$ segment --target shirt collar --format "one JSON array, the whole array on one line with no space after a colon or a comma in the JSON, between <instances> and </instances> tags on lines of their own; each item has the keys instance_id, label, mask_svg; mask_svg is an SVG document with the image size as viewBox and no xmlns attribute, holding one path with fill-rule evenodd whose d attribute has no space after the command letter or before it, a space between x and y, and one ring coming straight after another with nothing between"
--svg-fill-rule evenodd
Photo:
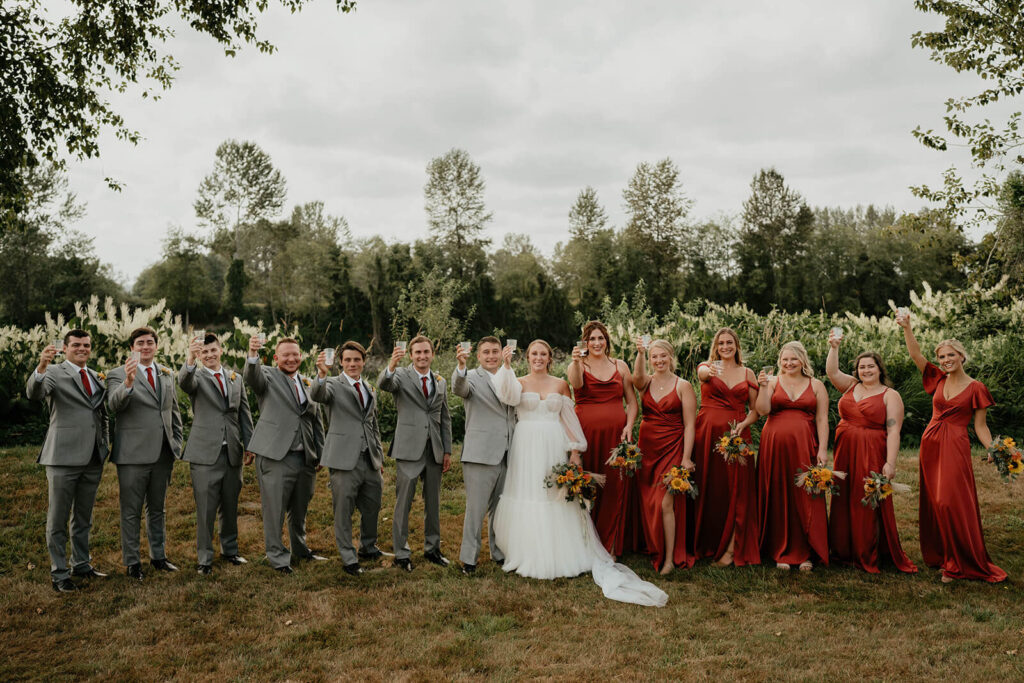
<instances>
[{"instance_id":1,"label":"shirt collar","mask_svg":"<svg viewBox=\"0 0 1024 683\"><path fill-rule=\"evenodd\" d=\"M211 376L214 375L219 372L223 375L224 371L223 366L219 366L217 370L212 370L205 366L202 366L204 370L206 370Z\"/></svg>"},{"instance_id":2,"label":"shirt collar","mask_svg":"<svg viewBox=\"0 0 1024 683\"><path fill-rule=\"evenodd\" d=\"M85 368L88 373L88 367L83 368L75 364L69 360L65 360L63 363L68 369L76 373L81 372L79 371Z\"/></svg>"},{"instance_id":3,"label":"shirt collar","mask_svg":"<svg viewBox=\"0 0 1024 683\"><path fill-rule=\"evenodd\" d=\"M344 377L347 379L350 384L354 386L356 383L360 383L362 382L361 375L358 379L353 379L349 376L347 374L343 373Z\"/></svg>"}]
</instances>

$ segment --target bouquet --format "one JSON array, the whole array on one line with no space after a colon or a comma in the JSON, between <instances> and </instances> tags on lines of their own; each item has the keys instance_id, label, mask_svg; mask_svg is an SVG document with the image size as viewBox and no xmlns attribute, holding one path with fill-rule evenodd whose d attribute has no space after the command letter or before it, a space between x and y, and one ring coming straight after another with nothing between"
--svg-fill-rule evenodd
<instances>
[{"instance_id":1,"label":"bouquet","mask_svg":"<svg viewBox=\"0 0 1024 683\"><path fill-rule=\"evenodd\" d=\"M795 485L809 495L814 496L821 496L827 492L834 496L839 495L839 491L836 480L846 479L847 474L843 472L836 472L824 466L812 466L805 470L802 468L798 470L794 480Z\"/></svg>"},{"instance_id":2,"label":"bouquet","mask_svg":"<svg viewBox=\"0 0 1024 683\"><path fill-rule=\"evenodd\" d=\"M1021 450L1017 448L1015 440L1010 437L996 436L992 443L987 450L987 456L996 466L1003 480L1011 481L1024 471L1024 464Z\"/></svg>"},{"instance_id":3,"label":"bouquet","mask_svg":"<svg viewBox=\"0 0 1024 683\"><path fill-rule=\"evenodd\" d=\"M873 509L877 509L882 502L894 493L898 492L902 493L910 491L910 486L893 482L882 474L877 472L871 471L869 476L864 478L864 490L865 494L860 503Z\"/></svg>"},{"instance_id":4,"label":"bouquet","mask_svg":"<svg viewBox=\"0 0 1024 683\"><path fill-rule=\"evenodd\" d=\"M691 481L691 472L685 468L679 466L675 466L663 475L662 482L670 495L677 495L684 494L688 495L692 498L696 498L698 494L697 486Z\"/></svg>"},{"instance_id":5,"label":"bouquet","mask_svg":"<svg viewBox=\"0 0 1024 683\"><path fill-rule=\"evenodd\" d=\"M624 441L611 450L609 458L605 464L618 469L620 478L624 475L631 477L641 468L642 454L638 446Z\"/></svg>"},{"instance_id":6,"label":"bouquet","mask_svg":"<svg viewBox=\"0 0 1024 683\"><path fill-rule=\"evenodd\" d=\"M577 502L583 509L588 509L597 495L597 486L603 485L605 478L601 475L586 472L580 467L571 463L563 463L553 467L550 473L545 478L544 482L547 488L559 488L566 502Z\"/></svg>"},{"instance_id":7,"label":"bouquet","mask_svg":"<svg viewBox=\"0 0 1024 683\"><path fill-rule=\"evenodd\" d=\"M737 464L743 466L747 464L748 460L754 458L755 452L751 446L747 444L741 436L731 436L731 429L736 427L737 422L734 420L729 423L730 431L723 434L719 440L715 447L715 451L722 456L727 464Z\"/></svg>"}]
</instances>

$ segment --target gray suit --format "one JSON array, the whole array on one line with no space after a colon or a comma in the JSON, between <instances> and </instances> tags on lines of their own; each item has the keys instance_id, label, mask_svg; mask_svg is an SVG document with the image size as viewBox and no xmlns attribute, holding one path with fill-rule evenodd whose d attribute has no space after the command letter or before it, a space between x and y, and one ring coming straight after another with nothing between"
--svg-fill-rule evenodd
<instances>
[{"instance_id":1,"label":"gray suit","mask_svg":"<svg viewBox=\"0 0 1024 683\"><path fill-rule=\"evenodd\" d=\"M328 411L328 427L321 464L329 469L334 515L334 530L336 541L343 563L350 565L358 562L358 556L353 546L352 514L354 507L360 511L360 551L368 554L377 550L377 525L382 495L382 448L376 413L377 398L371 387L361 378L360 384L363 400L362 404L355 388L345 376L314 380L311 392L313 399L323 404Z\"/></svg>"},{"instance_id":2,"label":"gray suit","mask_svg":"<svg viewBox=\"0 0 1024 683\"><path fill-rule=\"evenodd\" d=\"M256 359L246 361L244 379L258 397L260 415L247 449L256 454L257 477L260 484L265 544L268 561L275 568L290 566L292 553L303 559L312 555L306 543L305 522L308 506L314 492L316 469L324 441L324 434L318 404L309 395L312 385L307 378L298 375L303 386L302 395L305 400L300 402L292 379L276 367L265 367ZM290 550L283 545L282 529L287 517L290 540Z\"/></svg>"},{"instance_id":3,"label":"gray suit","mask_svg":"<svg viewBox=\"0 0 1024 683\"><path fill-rule=\"evenodd\" d=\"M123 365L108 372L107 407L115 419L111 460L117 465L119 483L121 538L123 561L128 566L140 563L140 529L142 509L145 504L150 559L165 560L165 498L175 459L181 456L182 425L173 373L169 368L155 363L154 382L156 389L150 386L143 368L139 367L132 389L125 386L126 373Z\"/></svg>"},{"instance_id":4,"label":"gray suit","mask_svg":"<svg viewBox=\"0 0 1024 683\"><path fill-rule=\"evenodd\" d=\"M253 431L251 415L245 388L240 374L222 366L220 381L205 367L185 364L180 370L178 376L179 385L191 399L194 417L188 441L182 458L189 463L196 509L197 537L197 560L199 565L211 565L213 561L213 535L216 516L220 513L220 541L222 554L229 557L238 555L237 507L242 485L242 458Z\"/></svg>"},{"instance_id":5,"label":"gray suit","mask_svg":"<svg viewBox=\"0 0 1024 683\"><path fill-rule=\"evenodd\" d=\"M50 414L49 427L37 462L46 467L48 486L48 505L46 540L51 562L51 578L56 581L69 578L71 571L67 566L66 546L68 539L68 521L71 517L72 566L74 573L84 574L92 570L89 543L93 508L104 462L109 453L108 423L103 403L106 387L96 373L88 370L91 396L86 392L78 368L66 361L57 365L49 365L42 377L32 373L26 384L26 395L32 400L45 400Z\"/></svg>"},{"instance_id":6,"label":"gray suit","mask_svg":"<svg viewBox=\"0 0 1024 683\"><path fill-rule=\"evenodd\" d=\"M392 528L395 559L408 559L410 555L408 540L408 520L417 480L422 477L425 520L424 531L426 552L440 551L440 531L439 510L443 455L451 452L451 422L444 379L432 373L433 389L429 399L424 397L418 373L410 366L398 368L389 376L385 367L378 380L379 388L394 393L397 415L396 430L387 454L396 460L396 504Z\"/></svg>"},{"instance_id":7,"label":"gray suit","mask_svg":"<svg viewBox=\"0 0 1024 683\"><path fill-rule=\"evenodd\" d=\"M455 369L452 379L452 392L464 399L466 432L461 457L466 496L466 505L460 559L464 564L477 565L481 543L481 533L485 514L489 515L489 540L491 557L498 562L504 562L504 555L496 543L494 527L494 512L503 488L507 467L506 456L515 426L515 409L500 402L492 387L490 373L481 368L466 371L465 378Z\"/></svg>"}]
</instances>

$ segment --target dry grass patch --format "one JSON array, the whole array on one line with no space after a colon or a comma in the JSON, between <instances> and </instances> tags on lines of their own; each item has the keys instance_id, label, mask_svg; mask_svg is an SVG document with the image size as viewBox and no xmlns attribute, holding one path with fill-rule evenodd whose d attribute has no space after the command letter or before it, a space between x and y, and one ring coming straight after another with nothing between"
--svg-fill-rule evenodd
<instances>
[{"instance_id":1,"label":"dry grass patch","mask_svg":"<svg viewBox=\"0 0 1024 683\"><path fill-rule=\"evenodd\" d=\"M50 587L45 543L46 479L30 448L0 450L0 649L0 680L47 678L51 680L284 680L473 678L632 679L861 679L875 680L952 678L990 680L1024 678L1024 621L1020 591L1024 560L1020 542L1024 528L1023 484L1003 485L990 467L978 465L977 474L988 543L994 560L1010 573L1011 581L995 586L972 582L943 586L932 569L907 577L890 569L878 577L847 568L818 569L810 576L763 567L721 570L704 563L661 580L644 557L626 558L636 572L666 588L671 602L661 610L608 602L588 577L543 582L505 576L494 563L482 562L476 576L464 577L455 569L464 503L458 466L444 480L441 538L454 567L445 570L423 562L421 549L412 555L417 569L407 576L383 561L357 580L344 574L334 546L326 472L321 472L309 519L310 546L332 557L330 562L299 564L291 577L277 575L263 560L258 491L251 467L246 471L240 531L242 551L252 562L240 568L217 562L211 578L195 575L194 512L187 466L177 465L168 498L168 556L184 570L174 575L150 572L142 586L126 580L120 562L116 476L112 465L103 473L93 532L95 565L113 576L71 596L57 596ZM916 493L897 498L897 515L905 548L918 565ZM394 470L388 470L381 524L381 546L389 550ZM899 480L916 485L916 453L903 452ZM411 521L413 544L422 544L422 503L417 499Z\"/></svg>"}]
</instances>

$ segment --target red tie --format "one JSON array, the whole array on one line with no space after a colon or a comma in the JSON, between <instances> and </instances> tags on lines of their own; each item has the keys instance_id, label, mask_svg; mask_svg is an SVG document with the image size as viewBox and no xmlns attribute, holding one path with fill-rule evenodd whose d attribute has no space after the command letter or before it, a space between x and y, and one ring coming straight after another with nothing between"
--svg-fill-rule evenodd
<instances>
[{"instance_id":1,"label":"red tie","mask_svg":"<svg viewBox=\"0 0 1024 683\"><path fill-rule=\"evenodd\" d=\"M156 390L154 379L152 372L152 367L146 367L147 374L147 378L149 383L155 392Z\"/></svg>"},{"instance_id":2,"label":"red tie","mask_svg":"<svg viewBox=\"0 0 1024 683\"><path fill-rule=\"evenodd\" d=\"M423 394L426 399L429 399L429 393L427 385L427 377L421 377Z\"/></svg>"},{"instance_id":3,"label":"red tie","mask_svg":"<svg viewBox=\"0 0 1024 683\"><path fill-rule=\"evenodd\" d=\"M80 369L80 373L84 389L87 395L87 396L91 397L93 393L91 387L87 372L84 368Z\"/></svg>"},{"instance_id":4,"label":"red tie","mask_svg":"<svg viewBox=\"0 0 1024 683\"><path fill-rule=\"evenodd\" d=\"M221 379L221 374L222 373L218 372L214 374L216 378L220 387L221 392L223 396L226 396L225 388Z\"/></svg>"},{"instance_id":5,"label":"red tie","mask_svg":"<svg viewBox=\"0 0 1024 683\"><path fill-rule=\"evenodd\" d=\"M300 405L302 404L302 400L301 396L299 392L299 388L295 378L293 378L293 385L295 389L296 397L297 401Z\"/></svg>"},{"instance_id":6,"label":"red tie","mask_svg":"<svg viewBox=\"0 0 1024 683\"><path fill-rule=\"evenodd\" d=\"M360 385L360 382L357 381L354 385L355 389L356 389L359 400L361 406L365 411L365 404L363 396Z\"/></svg>"}]
</instances>

